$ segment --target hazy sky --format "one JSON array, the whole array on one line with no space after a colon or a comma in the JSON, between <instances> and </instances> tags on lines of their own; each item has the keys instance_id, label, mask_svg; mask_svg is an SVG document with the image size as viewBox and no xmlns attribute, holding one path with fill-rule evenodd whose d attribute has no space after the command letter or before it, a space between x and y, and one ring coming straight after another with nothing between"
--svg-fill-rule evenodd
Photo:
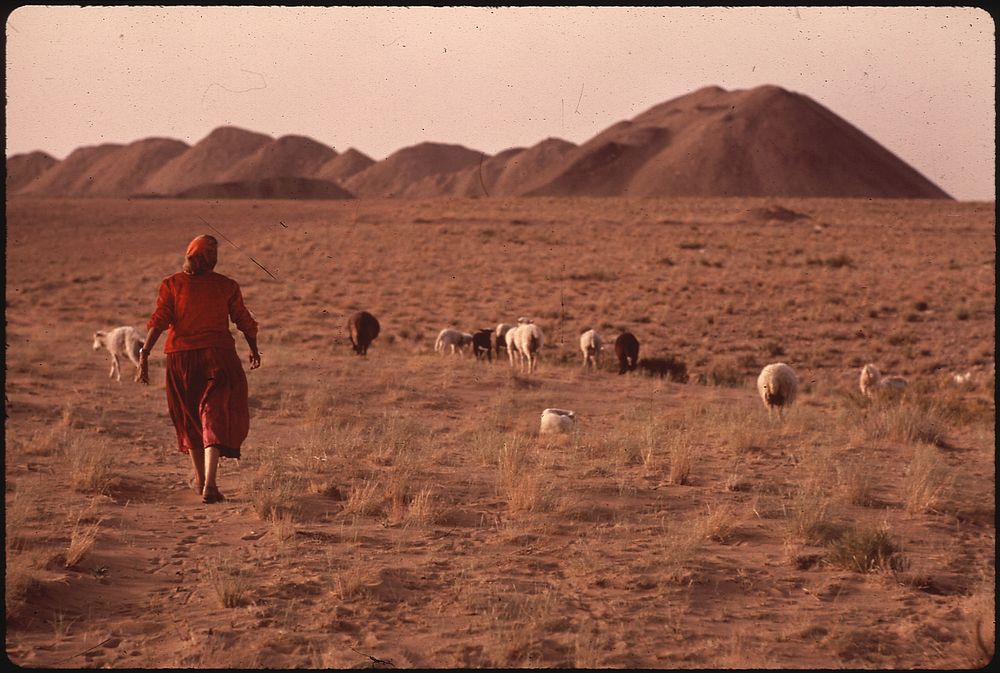
<instances>
[{"instance_id":1,"label":"hazy sky","mask_svg":"<svg viewBox=\"0 0 1000 673\"><path fill-rule=\"evenodd\" d=\"M770 83L808 96L855 125L959 200L995 199L995 27L989 13L972 7L636 8L572 7L533 8L59 7L29 6L16 9L6 21L6 155L42 150L61 160L76 147L110 142L123 144L148 137L172 137L194 145L217 126L232 125L271 135L301 134L343 151L352 146L378 160L399 149L425 141L455 143L491 154L556 136L579 144L618 121L631 118L659 103L711 84L733 91Z\"/></svg>"}]
</instances>

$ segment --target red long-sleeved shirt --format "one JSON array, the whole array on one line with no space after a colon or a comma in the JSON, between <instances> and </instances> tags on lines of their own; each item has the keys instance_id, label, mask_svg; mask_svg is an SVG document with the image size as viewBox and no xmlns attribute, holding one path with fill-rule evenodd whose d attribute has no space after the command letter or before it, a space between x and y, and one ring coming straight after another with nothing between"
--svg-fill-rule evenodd
<instances>
[{"instance_id":1,"label":"red long-sleeved shirt","mask_svg":"<svg viewBox=\"0 0 1000 673\"><path fill-rule=\"evenodd\" d=\"M159 288L156 308L147 324L147 329L169 330L163 352L168 353L212 347L235 348L235 342L229 328L229 319L246 335L255 339L259 325L245 306L239 284L235 281L214 271L195 276L180 272L163 279Z\"/></svg>"}]
</instances>

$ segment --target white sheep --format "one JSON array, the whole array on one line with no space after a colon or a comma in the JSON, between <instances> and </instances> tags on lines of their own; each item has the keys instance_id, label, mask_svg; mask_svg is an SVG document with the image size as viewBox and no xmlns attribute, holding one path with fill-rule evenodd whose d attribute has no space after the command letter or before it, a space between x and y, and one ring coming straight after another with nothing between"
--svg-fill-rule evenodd
<instances>
[{"instance_id":1,"label":"white sheep","mask_svg":"<svg viewBox=\"0 0 1000 673\"><path fill-rule=\"evenodd\" d=\"M580 341L580 347L583 354L583 367L593 366L595 372L598 367L600 356L603 349L603 341L599 334L593 329L589 329L581 334Z\"/></svg>"},{"instance_id":2,"label":"white sheep","mask_svg":"<svg viewBox=\"0 0 1000 673\"><path fill-rule=\"evenodd\" d=\"M495 332L496 337L495 342L495 355L499 359L501 347L506 350L506 335L513 327L512 325L505 323L501 323L497 325Z\"/></svg>"},{"instance_id":3,"label":"white sheep","mask_svg":"<svg viewBox=\"0 0 1000 673\"><path fill-rule=\"evenodd\" d=\"M94 335L93 348L96 351L104 348L111 354L112 364L108 377L121 381L120 366L120 358L126 357L133 362L137 369L134 381L138 381L139 371L139 352L144 344L144 339L133 326L121 326L107 331L96 331Z\"/></svg>"},{"instance_id":4,"label":"white sheep","mask_svg":"<svg viewBox=\"0 0 1000 673\"><path fill-rule=\"evenodd\" d=\"M904 378L900 376L895 376L883 377L878 368L873 363L868 363L862 368L859 380L859 386L863 395L869 398L873 398L881 392L886 394L895 395L902 393L908 387L908 381Z\"/></svg>"},{"instance_id":5,"label":"white sheep","mask_svg":"<svg viewBox=\"0 0 1000 673\"><path fill-rule=\"evenodd\" d=\"M796 398L798 387L798 381L794 370L785 363L773 363L764 367L757 379L757 389L768 410L768 418L772 419L772 412L776 407L779 420L784 420L784 409L792 404Z\"/></svg>"},{"instance_id":6,"label":"white sheep","mask_svg":"<svg viewBox=\"0 0 1000 673\"><path fill-rule=\"evenodd\" d=\"M531 321L522 322L522 318L519 325L508 333L508 350L512 344L511 338L520 361L520 369L523 373L526 363L528 375L533 373L537 366L539 352L543 344L544 337L541 329ZM513 366L513 354L510 362Z\"/></svg>"},{"instance_id":7,"label":"white sheep","mask_svg":"<svg viewBox=\"0 0 1000 673\"><path fill-rule=\"evenodd\" d=\"M449 328L444 328L439 334L435 342L434 348L437 353L443 354L450 349L450 354L455 354L464 355L464 348L472 343L474 335Z\"/></svg>"},{"instance_id":8,"label":"white sheep","mask_svg":"<svg viewBox=\"0 0 1000 673\"><path fill-rule=\"evenodd\" d=\"M575 422L575 411L555 408L548 408L542 411L539 434L548 434L569 433L573 430Z\"/></svg>"},{"instance_id":9,"label":"white sheep","mask_svg":"<svg viewBox=\"0 0 1000 673\"><path fill-rule=\"evenodd\" d=\"M508 355L510 365L513 369L516 358L519 364L522 359L522 354L518 351L515 339L516 334L521 325L517 325L507 330L504 336L505 345Z\"/></svg>"}]
</instances>

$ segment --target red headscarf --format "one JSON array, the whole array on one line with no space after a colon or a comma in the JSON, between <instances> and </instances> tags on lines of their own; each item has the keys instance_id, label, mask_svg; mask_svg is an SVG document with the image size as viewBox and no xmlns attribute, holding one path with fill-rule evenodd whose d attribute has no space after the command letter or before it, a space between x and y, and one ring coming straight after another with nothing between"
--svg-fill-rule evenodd
<instances>
[{"instance_id":1,"label":"red headscarf","mask_svg":"<svg viewBox=\"0 0 1000 673\"><path fill-rule=\"evenodd\" d=\"M212 235L200 235L191 241L185 254L186 259L182 270L189 275L200 275L214 269L218 258L218 241Z\"/></svg>"}]
</instances>

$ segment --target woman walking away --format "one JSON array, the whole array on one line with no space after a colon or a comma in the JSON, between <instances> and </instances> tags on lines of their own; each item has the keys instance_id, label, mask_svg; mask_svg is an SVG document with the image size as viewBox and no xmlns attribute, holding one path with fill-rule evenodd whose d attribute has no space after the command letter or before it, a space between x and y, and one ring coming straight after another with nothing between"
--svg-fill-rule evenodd
<instances>
[{"instance_id":1,"label":"woman walking away","mask_svg":"<svg viewBox=\"0 0 1000 673\"><path fill-rule=\"evenodd\" d=\"M166 357L166 389L168 408L177 436L179 450L190 455L194 473L192 485L206 504L225 500L215 482L220 457L240 459L240 447L249 432L249 413L247 380L229 329L230 318L243 334L250 349L250 370L260 367L260 355L257 345L258 324L245 305L238 282L213 271L218 259L218 241L210 235L201 235L192 240L187 249L183 270L164 279L159 288L156 307L147 325L148 331L140 356L140 381L148 385L148 356L162 332L169 329L164 350Z\"/></svg>"}]
</instances>

